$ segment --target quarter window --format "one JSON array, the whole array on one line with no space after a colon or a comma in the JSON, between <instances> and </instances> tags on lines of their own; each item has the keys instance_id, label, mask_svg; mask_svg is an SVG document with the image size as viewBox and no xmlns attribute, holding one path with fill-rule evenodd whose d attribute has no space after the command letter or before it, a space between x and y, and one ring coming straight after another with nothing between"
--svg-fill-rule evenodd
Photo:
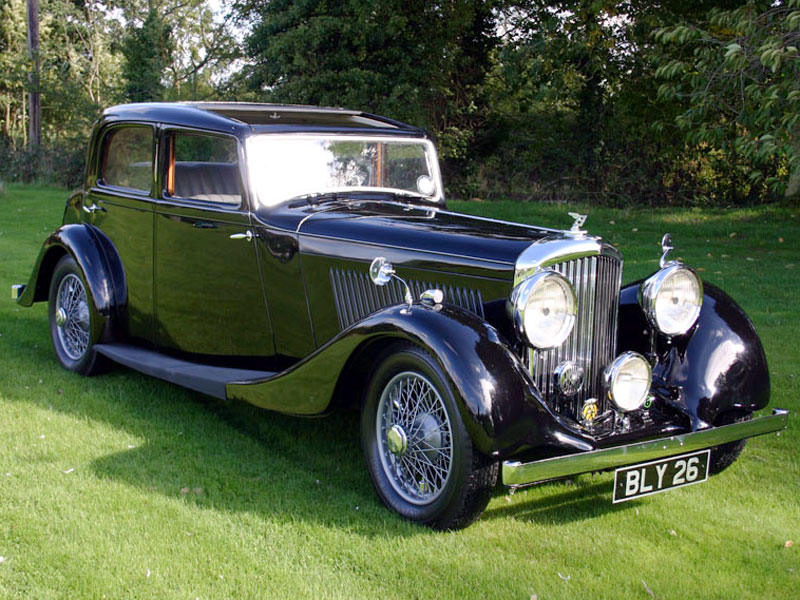
<instances>
[{"instance_id":1,"label":"quarter window","mask_svg":"<svg viewBox=\"0 0 800 600\"><path fill-rule=\"evenodd\" d=\"M241 205L241 189L237 148L236 140L234 138L177 132L170 135L170 156L166 181L166 191L168 195L181 198L237 206Z\"/></svg>"},{"instance_id":2,"label":"quarter window","mask_svg":"<svg viewBox=\"0 0 800 600\"><path fill-rule=\"evenodd\" d=\"M151 188L153 179L153 130L148 127L124 127L110 132L105 145L105 154L103 166L102 181L107 185L148 192Z\"/></svg>"}]
</instances>

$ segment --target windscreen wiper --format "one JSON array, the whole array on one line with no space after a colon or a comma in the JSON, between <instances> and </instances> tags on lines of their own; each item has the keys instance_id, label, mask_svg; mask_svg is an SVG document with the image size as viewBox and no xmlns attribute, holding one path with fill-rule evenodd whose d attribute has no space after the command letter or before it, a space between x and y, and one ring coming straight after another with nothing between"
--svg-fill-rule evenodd
<instances>
[{"instance_id":1,"label":"windscreen wiper","mask_svg":"<svg viewBox=\"0 0 800 600\"><path fill-rule=\"evenodd\" d=\"M325 203L343 201L347 199L339 192L322 192L318 193L306 194L297 198L289 204L289 208L295 208L304 205L309 205L316 206Z\"/></svg>"}]
</instances>

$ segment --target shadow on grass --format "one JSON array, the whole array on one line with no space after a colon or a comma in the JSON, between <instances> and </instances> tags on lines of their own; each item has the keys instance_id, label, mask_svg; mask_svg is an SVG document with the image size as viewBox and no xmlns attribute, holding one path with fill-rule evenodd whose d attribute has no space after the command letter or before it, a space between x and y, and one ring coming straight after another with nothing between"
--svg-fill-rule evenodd
<instances>
[{"instance_id":1,"label":"shadow on grass","mask_svg":"<svg viewBox=\"0 0 800 600\"><path fill-rule=\"evenodd\" d=\"M36 405L81 418L104 423L138 440L117 452L95 459L90 465L99 479L120 483L213 510L252 513L277 522L304 520L369 536L428 535L432 531L405 522L380 504L367 475L360 449L358 413L340 412L321 419L304 419L265 411L242 403L224 403L115 365L108 373L87 379L61 369L51 351L44 318L17 316L6 340L14 339L19 352L5 358L6 365L32 383L43 377L49 385L36 394L18 394ZM556 492L509 506L492 507L483 515L485 519L510 518L559 524L588 519L614 509L603 495L609 492L609 484L579 485L573 488L560 481L536 489Z\"/></svg>"},{"instance_id":2,"label":"shadow on grass","mask_svg":"<svg viewBox=\"0 0 800 600\"><path fill-rule=\"evenodd\" d=\"M381 505L373 490L361 456L358 413L340 412L326 418L306 419L273 413L242 403L225 403L115 365L103 375L85 378L61 369L51 349L46 317L16 312L0 338L7 350L0 359L0 387L6 400L26 403L76 418L103 424L120 433L110 435L112 446L119 439L119 451L94 458L87 466L102 480L121 483L211 510L251 513L276 522L309 521L367 536L401 536L427 534L430 530L410 525Z\"/></svg>"},{"instance_id":3,"label":"shadow on grass","mask_svg":"<svg viewBox=\"0 0 800 600\"><path fill-rule=\"evenodd\" d=\"M187 392L179 405L160 409L168 419L174 409L196 411L201 414L191 420L200 423L202 429L173 431L148 432L146 443L94 460L92 467L99 478L120 482L209 509L252 513L276 522L310 521L368 536L391 531L394 536L418 533L386 510L385 519L373 518L383 510L373 492L361 459L358 437L358 414L335 414L326 419L306 420L266 412L244 405L223 405ZM184 396L183 390L175 390L175 395ZM161 420L157 412L151 418Z\"/></svg>"},{"instance_id":4,"label":"shadow on grass","mask_svg":"<svg viewBox=\"0 0 800 600\"><path fill-rule=\"evenodd\" d=\"M511 518L527 522L558 525L596 518L610 512L632 508L632 503L613 505L611 501L611 480L587 483L581 480L591 476L582 476L578 484L565 481L554 481L518 491L516 495L539 493L539 497L527 499L503 506L492 507L483 514L485 519Z\"/></svg>"}]
</instances>

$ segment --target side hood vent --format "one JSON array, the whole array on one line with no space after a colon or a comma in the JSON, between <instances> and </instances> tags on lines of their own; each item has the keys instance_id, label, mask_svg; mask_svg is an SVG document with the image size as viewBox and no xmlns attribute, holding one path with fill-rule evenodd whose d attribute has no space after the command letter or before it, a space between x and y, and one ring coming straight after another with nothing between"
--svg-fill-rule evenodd
<instances>
[{"instance_id":1,"label":"side hood vent","mask_svg":"<svg viewBox=\"0 0 800 600\"><path fill-rule=\"evenodd\" d=\"M404 291L398 281L392 281L383 287L377 287L371 282L367 273L335 268L330 268L330 276L340 331L372 313L389 306L403 303ZM416 299L425 290L435 288L441 289L444 293L445 302L453 304L484 318L483 301L480 290L444 285L438 283L407 279L412 294Z\"/></svg>"}]
</instances>

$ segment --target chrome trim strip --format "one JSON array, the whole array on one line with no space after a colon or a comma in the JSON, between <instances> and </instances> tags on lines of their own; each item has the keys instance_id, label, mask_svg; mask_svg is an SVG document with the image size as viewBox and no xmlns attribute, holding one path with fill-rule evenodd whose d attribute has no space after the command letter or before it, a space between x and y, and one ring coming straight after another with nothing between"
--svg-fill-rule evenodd
<instances>
[{"instance_id":1,"label":"chrome trim strip","mask_svg":"<svg viewBox=\"0 0 800 600\"><path fill-rule=\"evenodd\" d=\"M530 484L588 472L607 470L707 448L747 438L780 431L787 427L789 410L773 409L773 414L748 421L622 446L608 448L526 463L515 461L503 461L502 466L502 482L508 486L516 486Z\"/></svg>"},{"instance_id":2,"label":"chrome trim strip","mask_svg":"<svg viewBox=\"0 0 800 600\"><path fill-rule=\"evenodd\" d=\"M536 225L535 226L513 221L492 218L470 213L465 213L452 211L445 209L439 208L439 213L444 214L462 216L466 215L473 219L485 222L495 223L503 225L508 225L518 227L521 225L533 230L550 232L555 234L564 235L565 231L561 229L547 227Z\"/></svg>"}]
</instances>

